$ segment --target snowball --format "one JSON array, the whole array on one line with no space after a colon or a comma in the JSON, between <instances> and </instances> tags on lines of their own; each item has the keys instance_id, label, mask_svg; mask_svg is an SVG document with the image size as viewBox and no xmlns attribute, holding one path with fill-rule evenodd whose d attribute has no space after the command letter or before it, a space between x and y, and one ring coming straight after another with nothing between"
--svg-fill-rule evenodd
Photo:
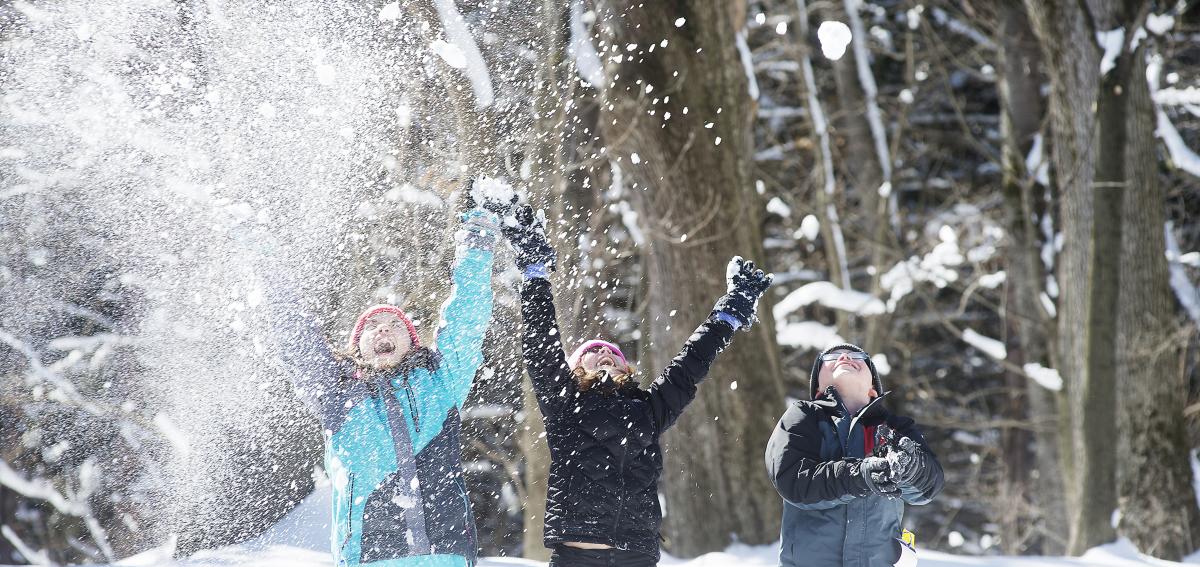
<instances>
[{"instance_id":1,"label":"snowball","mask_svg":"<svg viewBox=\"0 0 1200 567\"><path fill-rule=\"evenodd\" d=\"M835 61L840 59L845 53L847 47L852 39L852 34L848 26L842 22L834 21L826 21L821 23L818 29L818 39L821 45L822 52L825 57Z\"/></svg>"},{"instance_id":2,"label":"snowball","mask_svg":"<svg viewBox=\"0 0 1200 567\"><path fill-rule=\"evenodd\" d=\"M820 222L815 215L810 214L805 216L801 223L800 230L804 237L810 241L814 241L818 238L820 231Z\"/></svg>"},{"instance_id":3,"label":"snowball","mask_svg":"<svg viewBox=\"0 0 1200 567\"><path fill-rule=\"evenodd\" d=\"M686 19L682 17L676 19L674 23L675 27L679 28L683 26L686 22Z\"/></svg>"}]
</instances>

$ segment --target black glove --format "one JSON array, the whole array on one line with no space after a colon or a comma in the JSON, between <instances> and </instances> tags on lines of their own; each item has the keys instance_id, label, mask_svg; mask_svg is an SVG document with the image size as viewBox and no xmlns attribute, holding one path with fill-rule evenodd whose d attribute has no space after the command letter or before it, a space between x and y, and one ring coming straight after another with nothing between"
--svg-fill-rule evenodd
<instances>
[{"instance_id":1,"label":"black glove","mask_svg":"<svg viewBox=\"0 0 1200 567\"><path fill-rule=\"evenodd\" d=\"M928 466L928 453L914 439L907 437L900 437L894 444L890 445L887 458L890 464L894 479L899 484L905 486L912 486Z\"/></svg>"},{"instance_id":2,"label":"black glove","mask_svg":"<svg viewBox=\"0 0 1200 567\"><path fill-rule=\"evenodd\" d=\"M524 272L530 265L540 264L551 270L555 270L556 252L549 244L544 228L544 218L535 214L531 206L524 205L516 208L514 217L507 218L502 224L501 229L502 233L514 249L517 267Z\"/></svg>"},{"instance_id":3,"label":"black glove","mask_svg":"<svg viewBox=\"0 0 1200 567\"><path fill-rule=\"evenodd\" d=\"M900 488L894 480L891 462L886 459L878 457L866 457L857 463L859 477L861 484L859 496L866 496L873 493L891 498L899 497L900 493Z\"/></svg>"},{"instance_id":4,"label":"black glove","mask_svg":"<svg viewBox=\"0 0 1200 567\"><path fill-rule=\"evenodd\" d=\"M754 263L736 255L729 262L726 269L727 293L719 299L713 309L714 313L723 312L737 319L742 329L748 330L752 324L758 320L755 314L759 298L771 284L774 275L764 273L762 269L757 269Z\"/></svg>"}]
</instances>

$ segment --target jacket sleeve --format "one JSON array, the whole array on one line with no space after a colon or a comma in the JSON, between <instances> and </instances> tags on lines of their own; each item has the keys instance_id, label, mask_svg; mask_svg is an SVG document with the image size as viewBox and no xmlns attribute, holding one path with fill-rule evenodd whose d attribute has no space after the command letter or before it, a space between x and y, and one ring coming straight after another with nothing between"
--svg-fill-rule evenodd
<instances>
[{"instance_id":1,"label":"jacket sleeve","mask_svg":"<svg viewBox=\"0 0 1200 567\"><path fill-rule=\"evenodd\" d=\"M903 417L889 417L889 426L899 435L908 437L917 442L926 454L925 466L910 485L901 485L901 497L907 504L920 505L927 504L944 489L944 473L936 456L930 448L919 428L911 418Z\"/></svg>"},{"instance_id":2,"label":"jacket sleeve","mask_svg":"<svg viewBox=\"0 0 1200 567\"><path fill-rule=\"evenodd\" d=\"M820 456L821 434L817 421L820 417L795 402L787 409L770 437L766 451L766 465L773 484L781 497L790 503L802 509L826 509L847 503L858 497L865 496L869 491L859 475L859 459L822 460Z\"/></svg>"},{"instance_id":3,"label":"jacket sleeve","mask_svg":"<svg viewBox=\"0 0 1200 567\"><path fill-rule=\"evenodd\" d=\"M460 407L469 393L476 373L483 362L482 344L492 315L493 301L493 291L491 283L493 252L484 248L464 245L459 248L458 258L453 269L451 294L442 308L434 347L441 355L446 368L445 373L439 373L443 381L439 386L442 400L449 405ZM448 408L437 408L439 414L449 410Z\"/></svg>"},{"instance_id":4,"label":"jacket sleeve","mask_svg":"<svg viewBox=\"0 0 1200 567\"><path fill-rule=\"evenodd\" d=\"M648 391L649 407L660 434L673 425L684 409L695 397L698 384L705 379L715 358L732 340L734 330L728 323L710 319L697 328L679 352L651 385Z\"/></svg>"},{"instance_id":5,"label":"jacket sleeve","mask_svg":"<svg viewBox=\"0 0 1200 567\"><path fill-rule=\"evenodd\" d=\"M544 278L534 278L523 282L521 290L521 308L525 327L523 337L523 356L534 387L534 392L544 417L549 418L560 413L568 403L575 390L574 382L568 367L557 323L550 281Z\"/></svg>"},{"instance_id":6,"label":"jacket sleeve","mask_svg":"<svg viewBox=\"0 0 1200 567\"><path fill-rule=\"evenodd\" d=\"M321 400L334 394L334 385L345 369L326 340L316 316L305 311L291 283L281 278L267 280L267 317L273 338L280 347L280 357L287 368L297 395L320 415Z\"/></svg>"}]
</instances>

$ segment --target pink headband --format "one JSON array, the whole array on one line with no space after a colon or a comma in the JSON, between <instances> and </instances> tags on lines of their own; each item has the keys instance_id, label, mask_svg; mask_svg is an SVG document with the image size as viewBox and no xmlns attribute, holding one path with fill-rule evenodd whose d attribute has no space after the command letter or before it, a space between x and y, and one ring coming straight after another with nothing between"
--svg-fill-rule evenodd
<instances>
[{"instance_id":1,"label":"pink headband","mask_svg":"<svg viewBox=\"0 0 1200 567\"><path fill-rule=\"evenodd\" d=\"M569 368L573 369L578 365L584 353L593 348L601 346L607 347L624 365L628 366L627 360L622 352L617 345L609 342L597 339L593 339L585 342L581 345L572 353L568 359Z\"/></svg>"},{"instance_id":2,"label":"pink headband","mask_svg":"<svg viewBox=\"0 0 1200 567\"><path fill-rule=\"evenodd\" d=\"M358 352L357 344L367 321L371 316L379 313L388 312L397 315L405 324L408 330L409 337L413 348L421 345L415 327L409 317L398 307L386 304L380 304L369 308L362 313L357 320L350 336L349 351L354 353Z\"/></svg>"}]
</instances>

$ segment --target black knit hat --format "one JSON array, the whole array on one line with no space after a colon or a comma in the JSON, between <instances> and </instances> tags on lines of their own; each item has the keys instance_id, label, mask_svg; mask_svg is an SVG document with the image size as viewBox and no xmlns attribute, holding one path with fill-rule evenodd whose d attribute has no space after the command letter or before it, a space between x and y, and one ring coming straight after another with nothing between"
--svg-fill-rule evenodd
<instances>
[{"instance_id":1,"label":"black knit hat","mask_svg":"<svg viewBox=\"0 0 1200 567\"><path fill-rule=\"evenodd\" d=\"M835 350L843 349L867 354L865 350L855 345L846 343L833 346L826 349L817 356L812 369L810 377L810 399L816 400L818 396L819 378L818 378L821 365L821 357ZM873 362L868 356L866 363L871 373L875 390L878 395L882 395L884 391L879 374Z\"/></svg>"}]
</instances>

